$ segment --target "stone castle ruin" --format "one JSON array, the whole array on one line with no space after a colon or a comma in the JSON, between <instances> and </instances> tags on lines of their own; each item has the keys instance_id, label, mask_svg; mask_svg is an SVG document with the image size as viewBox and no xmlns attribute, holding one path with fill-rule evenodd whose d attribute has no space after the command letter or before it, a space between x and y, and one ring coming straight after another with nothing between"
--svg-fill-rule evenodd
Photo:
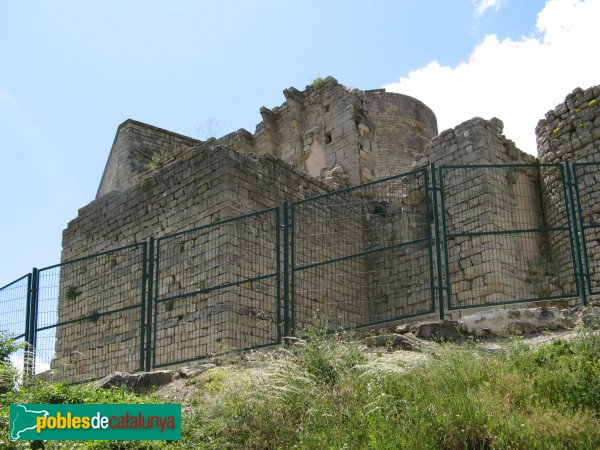
<instances>
[{"instance_id":1,"label":"stone castle ruin","mask_svg":"<svg viewBox=\"0 0 600 450\"><path fill-rule=\"evenodd\" d=\"M76 379L80 374L139 369L151 333L153 350L151 368L191 360L224 348L247 348L268 343L281 327L284 228L293 223L291 309L295 325L309 322L316 311L330 319L333 327L382 322L436 311L441 289L451 301L446 314L457 316L461 308L531 299L577 300L579 281L571 249L570 218L560 163L600 163L600 86L574 91L536 127L539 159L522 152L504 136L501 120L474 118L438 135L435 113L417 99L383 90L350 90L330 77L301 91L291 88L284 90L285 102L276 109L260 108L262 119L253 134L243 129L219 138L201 141L129 119L119 126L95 200L82 208L64 232L58 318L52 368ZM599 282L600 240L593 225L600 222L600 173L595 167L582 165L578 176L585 237L589 291ZM149 249L135 247L156 236L154 286L145 285ZM139 299L149 289L157 299L151 312ZM292 222L284 224L281 205L294 202ZM104 252L92 265L83 257ZM144 318L152 318L153 328L143 329ZM434 174L440 189L431 189ZM110 252L128 245L134 250ZM436 241L434 228L444 231ZM238 220L233 218L259 212Z\"/></svg>"}]
</instances>

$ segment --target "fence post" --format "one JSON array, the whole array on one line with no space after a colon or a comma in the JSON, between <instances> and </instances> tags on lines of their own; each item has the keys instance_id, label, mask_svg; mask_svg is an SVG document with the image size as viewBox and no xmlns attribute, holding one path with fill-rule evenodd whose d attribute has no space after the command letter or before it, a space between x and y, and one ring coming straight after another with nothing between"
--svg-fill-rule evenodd
<instances>
[{"instance_id":1,"label":"fence post","mask_svg":"<svg viewBox=\"0 0 600 450\"><path fill-rule=\"evenodd\" d=\"M587 250L587 246L584 221L580 195L579 184L577 178L576 166L575 162L570 164L571 170L571 178L574 195L575 218L580 231L579 238L580 236L580 246L581 250L580 254L582 274L581 273L582 283L587 290L587 294L592 295L591 275L589 266L589 262ZM585 305L587 306L587 295Z\"/></svg>"},{"instance_id":2,"label":"fence post","mask_svg":"<svg viewBox=\"0 0 600 450\"><path fill-rule=\"evenodd\" d=\"M29 285L27 298L26 319L26 325L25 338L26 344L24 356L24 371L23 375L24 379L35 376L35 356L37 344L37 315L39 300L39 276L38 269L34 267L29 277Z\"/></svg>"},{"instance_id":3,"label":"fence post","mask_svg":"<svg viewBox=\"0 0 600 450\"><path fill-rule=\"evenodd\" d=\"M436 303L436 288L434 264L434 226L435 226L433 218L433 197L434 193L432 184L430 180L428 168L424 166L423 171L423 180L425 196L425 221L427 225L428 266L429 272L429 285L431 304L431 311L435 313Z\"/></svg>"},{"instance_id":4,"label":"fence post","mask_svg":"<svg viewBox=\"0 0 600 450\"><path fill-rule=\"evenodd\" d=\"M142 268L141 266L142 274L141 281L140 326L140 345L139 366L138 370L143 371L145 368L145 345L146 339L145 320L147 297L148 270L147 247L147 242L143 242L142 249Z\"/></svg>"},{"instance_id":5,"label":"fence post","mask_svg":"<svg viewBox=\"0 0 600 450\"><path fill-rule=\"evenodd\" d=\"M289 206L288 202L284 202L283 207L283 225L282 223L283 231L283 332L286 344L287 344L290 331L289 324L289 267L290 263L289 254Z\"/></svg>"},{"instance_id":6,"label":"fence post","mask_svg":"<svg viewBox=\"0 0 600 450\"><path fill-rule=\"evenodd\" d=\"M23 373L23 381L25 382L29 373L29 369L30 363L29 358L31 350L30 345L30 337L31 329L30 331L31 319L31 301L33 288L32 283L32 275L30 272L27 276L27 292L26 296L25 319L25 324L24 337L25 343L23 363L22 367Z\"/></svg>"},{"instance_id":7,"label":"fence post","mask_svg":"<svg viewBox=\"0 0 600 450\"><path fill-rule=\"evenodd\" d=\"M281 344L282 339L281 338L281 296L281 276L282 278L281 269L281 222L280 209L278 206L275 210L275 235L276 243L275 241L276 255L276 305L275 309L276 321L275 319L276 327L276 340L277 344Z\"/></svg>"},{"instance_id":8,"label":"fence post","mask_svg":"<svg viewBox=\"0 0 600 450\"><path fill-rule=\"evenodd\" d=\"M144 367L145 371L151 371L152 337L152 320L153 298L154 274L154 238L150 236L149 243L149 253L147 261L148 273L147 303L146 306L146 340L145 365Z\"/></svg>"},{"instance_id":9,"label":"fence post","mask_svg":"<svg viewBox=\"0 0 600 450\"><path fill-rule=\"evenodd\" d=\"M573 194L573 183L571 179L571 170L569 162L566 161L561 164L561 168L563 180L563 188L565 196L565 202L567 209L567 214L573 261L575 278L580 301L582 305L587 306L586 290L582 279L583 275L580 250L579 233L576 216L576 207Z\"/></svg>"},{"instance_id":10,"label":"fence post","mask_svg":"<svg viewBox=\"0 0 600 450\"><path fill-rule=\"evenodd\" d=\"M434 230L435 236L437 280L438 304L440 320L444 320L444 308L443 293L444 291L442 273L442 260L440 230L440 224L438 204L438 195L441 194L440 189L437 183L436 173L437 169L434 163L430 163L430 167L432 186L433 207L434 219Z\"/></svg>"}]
</instances>

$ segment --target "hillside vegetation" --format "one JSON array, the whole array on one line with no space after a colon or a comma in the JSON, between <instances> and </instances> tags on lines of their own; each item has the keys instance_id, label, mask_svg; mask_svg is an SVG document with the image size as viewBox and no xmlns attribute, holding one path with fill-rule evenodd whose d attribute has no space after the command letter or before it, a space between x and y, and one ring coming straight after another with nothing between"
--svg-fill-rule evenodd
<instances>
[{"instance_id":1,"label":"hillside vegetation","mask_svg":"<svg viewBox=\"0 0 600 450\"><path fill-rule=\"evenodd\" d=\"M328 337L313 329L308 339L284 351L275 352L265 357L259 366L241 363L216 367L186 381L188 388L196 389L191 402L184 405L183 440L178 442L9 442L8 437L8 405L12 403L130 403L166 402L157 394L142 396L114 388L109 390L41 383L17 389L12 386L11 369L5 362L2 366L0 448L198 448L217 449L226 448L439 449L521 448L525 449L572 448L600 448L600 333L583 328L573 341L559 340L533 348L519 338L506 339L499 350L491 351L473 342L435 346L420 353L396 352L399 356L383 353L366 353L358 344L339 337ZM400 354L415 355L408 359Z\"/></svg>"}]
</instances>

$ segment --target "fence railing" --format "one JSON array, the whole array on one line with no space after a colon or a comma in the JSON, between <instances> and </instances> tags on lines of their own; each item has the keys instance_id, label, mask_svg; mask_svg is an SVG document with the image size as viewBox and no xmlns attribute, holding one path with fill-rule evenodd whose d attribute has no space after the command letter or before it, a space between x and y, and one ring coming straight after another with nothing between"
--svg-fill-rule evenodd
<instances>
[{"instance_id":1,"label":"fence railing","mask_svg":"<svg viewBox=\"0 0 600 450\"><path fill-rule=\"evenodd\" d=\"M433 313L444 319L445 311L517 303L574 300L586 305L589 297L600 293L600 163L520 164L428 167L351 188L328 193L135 244L38 269L0 288L0 327L28 346L10 357L27 376L81 382L100 377L112 371L137 371L183 364L222 352L257 348L282 343L282 338L299 332L316 318L326 319L330 330L374 325Z\"/></svg>"},{"instance_id":2,"label":"fence railing","mask_svg":"<svg viewBox=\"0 0 600 450\"><path fill-rule=\"evenodd\" d=\"M267 210L227 220L160 238L156 241L155 258L153 316L151 322L153 332L150 347L153 361L147 361L148 368L180 364L232 349L250 349L280 343L280 279L280 219L278 207Z\"/></svg>"},{"instance_id":3,"label":"fence railing","mask_svg":"<svg viewBox=\"0 0 600 450\"><path fill-rule=\"evenodd\" d=\"M429 178L426 168L416 171L307 199L294 202L290 205L291 295L291 328L309 325L316 313L326 318L331 329L366 326L435 312L433 241Z\"/></svg>"},{"instance_id":4,"label":"fence railing","mask_svg":"<svg viewBox=\"0 0 600 450\"><path fill-rule=\"evenodd\" d=\"M579 296L580 292L577 280L578 272L575 255L571 251L573 239L568 186L564 165L536 164L508 164L498 165L443 166L439 168L444 250L444 263L446 282L446 301L449 310L515 303L556 300ZM545 204L540 184L540 175L552 181L545 185L554 190L551 204ZM559 189L555 188L554 180L559 180ZM552 214L543 214L551 209Z\"/></svg>"},{"instance_id":5,"label":"fence railing","mask_svg":"<svg viewBox=\"0 0 600 450\"><path fill-rule=\"evenodd\" d=\"M37 270L37 289L33 292L36 316L33 339L36 365L35 373L48 378L69 380L79 382L100 377L112 371L135 371L143 369L144 341L144 314L146 306L145 286L146 282L147 246L144 242L68 261L52 266Z\"/></svg>"},{"instance_id":6,"label":"fence railing","mask_svg":"<svg viewBox=\"0 0 600 450\"><path fill-rule=\"evenodd\" d=\"M577 232L580 237L579 248L582 261L582 271L585 287L590 295L600 295L600 175L600 163L576 163L571 166L572 185L574 186L575 200L574 208L576 215Z\"/></svg>"},{"instance_id":7,"label":"fence railing","mask_svg":"<svg viewBox=\"0 0 600 450\"><path fill-rule=\"evenodd\" d=\"M32 280L32 274L27 274L8 284L0 288L0 331L4 332L4 337L12 337L16 344L20 344L33 342L30 333L31 326L30 303ZM31 372L32 364L30 357L31 349L29 345L23 347L13 353L10 357L12 363L23 372Z\"/></svg>"}]
</instances>

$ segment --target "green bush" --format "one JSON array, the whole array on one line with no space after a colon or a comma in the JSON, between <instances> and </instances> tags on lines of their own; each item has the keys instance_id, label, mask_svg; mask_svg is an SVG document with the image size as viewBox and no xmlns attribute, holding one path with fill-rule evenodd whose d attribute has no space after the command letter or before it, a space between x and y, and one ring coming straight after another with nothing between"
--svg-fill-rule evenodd
<instances>
[{"instance_id":1,"label":"green bush","mask_svg":"<svg viewBox=\"0 0 600 450\"><path fill-rule=\"evenodd\" d=\"M320 76L316 76L311 83L311 88L315 90L318 90L324 87L325 85L325 79Z\"/></svg>"},{"instance_id":2,"label":"green bush","mask_svg":"<svg viewBox=\"0 0 600 450\"><path fill-rule=\"evenodd\" d=\"M0 330L0 362L9 362L9 358L10 354L11 354L24 346L23 344L16 344L14 340L10 334L3 330Z\"/></svg>"},{"instance_id":3,"label":"green bush","mask_svg":"<svg viewBox=\"0 0 600 450\"><path fill-rule=\"evenodd\" d=\"M363 354L357 346L349 343L343 344L333 336L327 336L327 331L326 321L320 321L313 325L306 328L305 332L307 336L306 344L296 347L295 351L298 358L298 362L306 372L317 380L326 384L335 384L339 382L342 376L355 366L364 362L365 358Z\"/></svg>"},{"instance_id":4,"label":"green bush","mask_svg":"<svg viewBox=\"0 0 600 450\"><path fill-rule=\"evenodd\" d=\"M577 340L568 342L558 339L533 351L531 360L533 364L524 370L532 379L538 395L545 397L554 405L561 405L577 411L587 407L600 413L600 335L585 330Z\"/></svg>"},{"instance_id":5,"label":"green bush","mask_svg":"<svg viewBox=\"0 0 600 450\"><path fill-rule=\"evenodd\" d=\"M23 344L16 344L13 338L9 334L4 331L0 330L0 395L3 395L13 391L17 381L18 376L18 372L12 365L9 360L9 355L23 347Z\"/></svg>"}]
</instances>

